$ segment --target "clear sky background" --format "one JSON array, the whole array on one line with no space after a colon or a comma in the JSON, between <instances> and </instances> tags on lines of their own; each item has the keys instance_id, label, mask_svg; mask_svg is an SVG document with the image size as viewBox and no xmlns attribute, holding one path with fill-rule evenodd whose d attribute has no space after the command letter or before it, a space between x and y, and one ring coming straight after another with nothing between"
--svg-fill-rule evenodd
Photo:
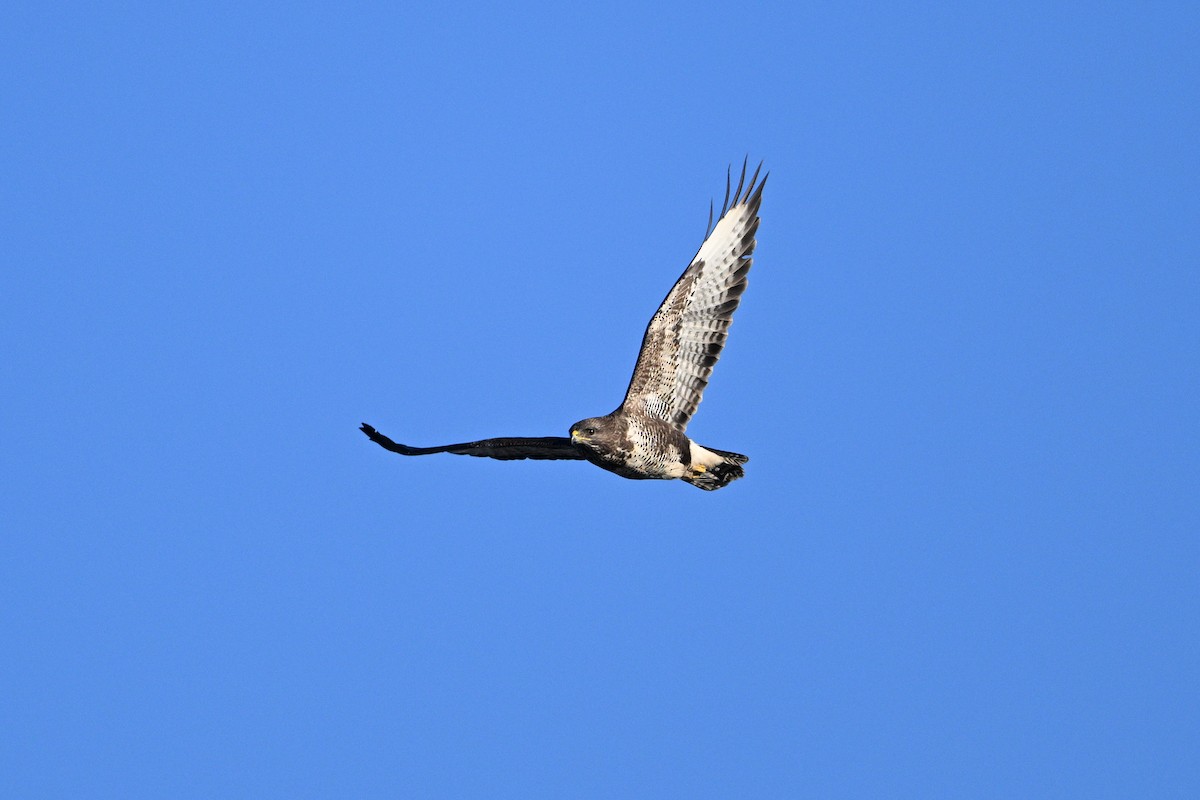
<instances>
[{"instance_id":1,"label":"clear sky background","mask_svg":"<svg viewBox=\"0 0 1200 800\"><path fill-rule=\"evenodd\" d=\"M1200 235L1200 12L1193 3L467 5L420 9L397 4L17 4L3 12L0 82L2 516L0 553L0 796L16 798L1200 797ZM385 452L355 430L361 421L418 446L500 435L565 435L571 422L620 402L647 319L697 248L728 165L748 155L770 169L756 263L727 348L689 433L702 443L751 455L745 479L713 494L676 482L628 482L584 463L507 463L447 456L408 460Z\"/></svg>"}]
</instances>

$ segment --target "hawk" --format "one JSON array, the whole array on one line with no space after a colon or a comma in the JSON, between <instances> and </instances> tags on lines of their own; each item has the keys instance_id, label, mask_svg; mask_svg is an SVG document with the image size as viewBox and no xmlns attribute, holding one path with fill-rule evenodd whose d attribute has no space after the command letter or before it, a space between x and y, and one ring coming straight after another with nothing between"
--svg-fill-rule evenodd
<instances>
[{"instance_id":1,"label":"hawk","mask_svg":"<svg viewBox=\"0 0 1200 800\"><path fill-rule=\"evenodd\" d=\"M399 444L364 422L360 428L370 439L391 452L411 456L443 452L505 460L530 459L585 460L628 479L681 479L703 490L716 490L743 476L747 456L700 445L686 437L686 427L696 411L713 368L725 344L733 314L746 287L759 221L758 213L767 176L758 181L761 164L747 182L745 161L737 187L731 194L729 173L721 214L714 227L711 204L706 238L647 326L632 378L621 406L605 416L587 418L570 426L570 437L498 438L426 448Z\"/></svg>"}]
</instances>

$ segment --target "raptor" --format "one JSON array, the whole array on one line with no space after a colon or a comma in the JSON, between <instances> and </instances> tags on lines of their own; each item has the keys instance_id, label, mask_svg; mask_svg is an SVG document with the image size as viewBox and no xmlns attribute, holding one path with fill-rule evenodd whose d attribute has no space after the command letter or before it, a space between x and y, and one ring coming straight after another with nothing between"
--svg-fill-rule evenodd
<instances>
[{"instance_id":1,"label":"raptor","mask_svg":"<svg viewBox=\"0 0 1200 800\"><path fill-rule=\"evenodd\" d=\"M713 369L726 342L728 329L745 289L752 259L766 174L759 182L761 163L747 182L745 162L735 190L727 173L725 199L715 226L711 205L706 239L647 325L637 362L622 404L610 414L581 420L570 427L570 437L500 438L429 447L415 447L397 443L364 422L359 429L372 440L389 451L408 456L449 453L505 460L532 459L585 460L623 477L633 479L679 479L705 490L716 490L743 476L747 456L697 444L686 435L686 427L697 409Z\"/></svg>"}]
</instances>

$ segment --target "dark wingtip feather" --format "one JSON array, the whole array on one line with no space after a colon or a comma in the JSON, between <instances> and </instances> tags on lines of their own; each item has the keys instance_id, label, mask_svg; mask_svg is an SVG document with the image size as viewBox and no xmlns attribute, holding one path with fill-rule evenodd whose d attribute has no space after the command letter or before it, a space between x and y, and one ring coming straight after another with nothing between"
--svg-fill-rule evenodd
<instances>
[{"instance_id":1,"label":"dark wingtip feather","mask_svg":"<svg viewBox=\"0 0 1200 800\"><path fill-rule=\"evenodd\" d=\"M722 211L715 222L719 222L732 208L742 204L750 205L755 212L761 202L762 193L770 173L763 173L760 182L759 177L765 161L759 161L754 172L747 183L746 178L748 171L748 154L744 160L736 190L733 190L731 177L732 165L727 168L727 176L725 198L722 205ZM709 220L706 230L706 238L712 232L714 224L713 215L713 205L710 201L710 211Z\"/></svg>"},{"instance_id":2,"label":"dark wingtip feather","mask_svg":"<svg viewBox=\"0 0 1200 800\"><path fill-rule=\"evenodd\" d=\"M760 161L753 175L750 180L747 190L747 195L748 197L755 192L755 185L764 162Z\"/></svg>"},{"instance_id":3,"label":"dark wingtip feather","mask_svg":"<svg viewBox=\"0 0 1200 800\"><path fill-rule=\"evenodd\" d=\"M734 194L732 205L734 206L738 205L746 175L748 162L748 153L744 159L743 166L741 171L737 188Z\"/></svg>"},{"instance_id":4,"label":"dark wingtip feather","mask_svg":"<svg viewBox=\"0 0 1200 800\"><path fill-rule=\"evenodd\" d=\"M753 199L760 199L764 188L768 180L770 173L766 172L763 176L756 189L753 194Z\"/></svg>"},{"instance_id":5,"label":"dark wingtip feather","mask_svg":"<svg viewBox=\"0 0 1200 800\"><path fill-rule=\"evenodd\" d=\"M731 165L727 169L727 175L726 190L722 208L721 217L724 217L729 208L729 204L731 185Z\"/></svg>"}]
</instances>

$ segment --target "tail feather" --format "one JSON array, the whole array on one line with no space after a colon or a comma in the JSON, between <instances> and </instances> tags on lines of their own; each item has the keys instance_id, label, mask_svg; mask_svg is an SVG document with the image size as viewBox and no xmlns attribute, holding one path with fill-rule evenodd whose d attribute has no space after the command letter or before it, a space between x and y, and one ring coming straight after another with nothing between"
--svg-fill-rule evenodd
<instances>
[{"instance_id":1,"label":"tail feather","mask_svg":"<svg viewBox=\"0 0 1200 800\"><path fill-rule=\"evenodd\" d=\"M749 461L748 456L712 448L693 446L693 468L683 476L683 480L706 491L712 491L723 487L745 475L741 465Z\"/></svg>"},{"instance_id":2,"label":"tail feather","mask_svg":"<svg viewBox=\"0 0 1200 800\"><path fill-rule=\"evenodd\" d=\"M748 456L728 451L719 450L714 448L706 448L707 450L733 462L737 464L742 464L747 463L749 459Z\"/></svg>"}]
</instances>

